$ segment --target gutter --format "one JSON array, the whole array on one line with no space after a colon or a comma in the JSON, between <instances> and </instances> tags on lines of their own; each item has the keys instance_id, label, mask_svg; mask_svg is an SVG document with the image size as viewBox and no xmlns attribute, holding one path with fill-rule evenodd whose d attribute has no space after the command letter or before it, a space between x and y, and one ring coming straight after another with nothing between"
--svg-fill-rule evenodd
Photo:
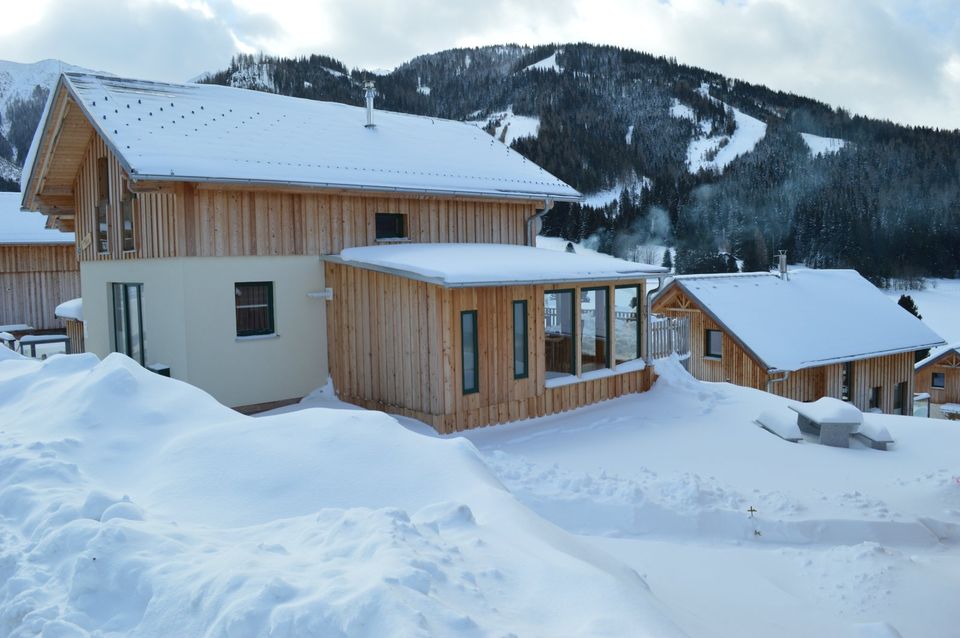
<instances>
[{"instance_id":1,"label":"gutter","mask_svg":"<svg viewBox=\"0 0 960 638\"><path fill-rule=\"evenodd\" d=\"M644 362L649 365L652 363L649 351L649 338L651 327L652 305L653 297L663 289L666 275L656 276L657 282L657 287L646 292L645 299L645 307L644 328L642 333L641 346Z\"/></svg>"},{"instance_id":2,"label":"gutter","mask_svg":"<svg viewBox=\"0 0 960 638\"><path fill-rule=\"evenodd\" d=\"M772 378L768 376L768 380L766 386L766 392L773 394L772 393L772 388L773 384L777 383L781 383L786 381L790 378L791 371L783 371L783 376L779 378Z\"/></svg>"},{"instance_id":3,"label":"gutter","mask_svg":"<svg viewBox=\"0 0 960 638\"><path fill-rule=\"evenodd\" d=\"M525 231L526 233L525 242L527 246L535 246L536 231L534 229L534 224L554 207L554 200L549 198L544 200L544 207L540 209L533 215L526 220Z\"/></svg>"}]
</instances>

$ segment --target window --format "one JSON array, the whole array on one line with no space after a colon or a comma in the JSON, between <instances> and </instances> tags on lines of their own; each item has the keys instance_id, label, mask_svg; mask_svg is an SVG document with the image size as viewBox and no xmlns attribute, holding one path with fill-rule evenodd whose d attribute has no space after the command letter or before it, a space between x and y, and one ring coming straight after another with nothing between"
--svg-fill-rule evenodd
<instances>
[{"instance_id":1,"label":"window","mask_svg":"<svg viewBox=\"0 0 960 638\"><path fill-rule=\"evenodd\" d=\"M406 222L406 215L399 213L375 213L376 237L377 240L407 239Z\"/></svg>"},{"instance_id":2,"label":"window","mask_svg":"<svg viewBox=\"0 0 960 638\"><path fill-rule=\"evenodd\" d=\"M105 156L97 159L97 201L95 206L96 212L96 249L99 254L109 253L109 182L108 161Z\"/></svg>"},{"instance_id":3,"label":"window","mask_svg":"<svg viewBox=\"0 0 960 638\"><path fill-rule=\"evenodd\" d=\"M704 357L720 359L722 357L723 345L723 335L720 330L705 330L705 338Z\"/></svg>"},{"instance_id":4,"label":"window","mask_svg":"<svg viewBox=\"0 0 960 638\"><path fill-rule=\"evenodd\" d=\"M142 283L113 283L112 287L113 299L113 317L114 351L125 354L144 366L145 363L143 325L142 314Z\"/></svg>"},{"instance_id":5,"label":"window","mask_svg":"<svg viewBox=\"0 0 960 638\"><path fill-rule=\"evenodd\" d=\"M581 338L580 342L581 372L587 372L609 367L609 326L608 322L609 288L586 288L581 290Z\"/></svg>"},{"instance_id":6,"label":"window","mask_svg":"<svg viewBox=\"0 0 960 638\"><path fill-rule=\"evenodd\" d=\"M133 214L136 195L129 191L126 179L123 179L123 197L120 204L121 218L121 229L122 237L121 242L123 252L135 251L135 246L133 222Z\"/></svg>"},{"instance_id":7,"label":"window","mask_svg":"<svg viewBox=\"0 0 960 638\"><path fill-rule=\"evenodd\" d=\"M897 415L902 415L906 414L905 408L907 401L906 393L907 391L907 382L901 382L894 385L893 408L893 413Z\"/></svg>"},{"instance_id":8,"label":"window","mask_svg":"<svg viewBox=\"0 0 960 638\"><path fill-rule=\"evenodd\" d=\"M559 376L576 374L575 325L574 290L557 290L544 293L545 349L545 371L547 379Z\"/></svg>"},{"instance_id":9,"label":"window","mask_svg":"<svg viewBox=\"0 0 960 638\"><path fill-rule=\"evenodd\" d=\"M461 311L461 354L463 395L479 392L479 368L477 322L477 310Z\"/></svg>"},{"instance_id":10,"label":"window","mask_svg":"<svg viewBox=\"0 0 960 638\"><path fill-rule=\"evenodd\" d=\"M528 326L527 300L518 300L513 302L513 349L514 371L514 379L522 379L528 377Z\"/></svg>"},{"instance_id":11,"label":"window","mask_svg":"<svg viewBox=\"0 0 960 638\"><path fill-rule=\"evenodd\" d=\"M273 282L245 282L235 284L236 324L236 336L241 337L263 335L269 335L275 333L274 317Z\"/></svg>"},{"instance_id":12,"label":"window","mask_svg":"<svg viewBox=\"0 0 960 638\"><path fill-rule=\"evenodd\" d=\"M870 389L868 405L868 409L880 409L881 391L881 387L877 386Z\"/></svg>"},{"instance_id":13,"label":"window","mask_svg":"<svg viewBox=\"0 0 960 638\"><path fill-rule=\"evenodd\" d=\"M945 388L945 373L932 372L931 387L937 389L941 389Z\"/></svg>"},{"instance_id":14,"label":"window","mask_svg":"<svg viewBox=\"0 0 960 638\"><path fill-rule=\"evenodd\" d=\"M848 361L843 364L841 369L842 373L841 386L841 399L845 401L850 401L852 395L853 373L853 363Z\"/></svg>"},{"instance_id":15,"label":"window","mask_svg":"<svg viewBox=\"0 0 960 638\"><path fill-rule=\"evenodd\" d=\"M642 356L641 349L641 330L639 306L642 296L640 286L632 286L616 287L614 295L614 329L616 360L616 364L638 359Z\"/></svg>"}]
</instances>

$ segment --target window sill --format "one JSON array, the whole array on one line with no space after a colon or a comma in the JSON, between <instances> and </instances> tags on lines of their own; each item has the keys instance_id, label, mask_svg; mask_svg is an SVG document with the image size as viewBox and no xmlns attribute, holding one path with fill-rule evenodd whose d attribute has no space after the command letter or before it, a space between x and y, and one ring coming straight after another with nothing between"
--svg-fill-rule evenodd
<instances>
[{"instance_id":1,"label":"window sill","mask_svg":"<svg viewBox=\"0 0 960 638\"><path fill-rule=\"evenodd\" d=\"M378 238L374 241L378 244L408 243L411 241L409 238L403 237L405 238Z\"/></svg>"},{"instance_id":2,"label":"window sill","mask_svg":"<svg viewBox=\"0 0 960 638\"><path fill-rule=\"evenodd\" d=\"M711 361L718 362L722 361L722 357L720 356L706 355L703 356L704 361Z\"/></svg>"},{"instance_id":3,"label":"window sill","mask_svg":"<svg viewBox=\"0 0 960 638\"><path fill-rule=\"evenodd\" d=\"M259 335L239 336L235 337L236 342L254 341L274 339L281 337L278 333L272 333L270 334Z\"/></svg>"},{"instance_id":4,"label":"window sill","mask_svg":"<svg viewBox=\"0 0 960 638\"><path fill-rule=\"evenodd\" d=\"M547 379L544 384L546 388L555 388L629 373L644 370L647 364L641 358L636 360L625 362L618 365L614 368L605 368L584 373L579 377L572 375L561 376Z\"/></svg>"}]
</instances>

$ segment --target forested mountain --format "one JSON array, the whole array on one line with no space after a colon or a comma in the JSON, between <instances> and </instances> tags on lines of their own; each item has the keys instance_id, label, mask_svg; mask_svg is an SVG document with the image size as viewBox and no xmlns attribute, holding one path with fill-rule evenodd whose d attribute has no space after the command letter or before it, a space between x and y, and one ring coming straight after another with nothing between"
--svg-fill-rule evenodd
<instances>
[{"instance_id":1,"label":"forested mountain","mask_svg":"<svg viewBox=\"0 0 960 638\"><path fill-rule=\"evenodd\" d=\"M813 100L738 81L670 59L613 47L569 43L531 48L513 45L452 50L421 56L385 74L353 69L323 54L294 59L237 55L226 70L204 75L199 81L361 105L363 80L374 79L378 90L377 108L472 121L588 195L584 205L557 204L545 220L543 233L596 244L599 249L630 258L638 245L650 242L675 246L678 271L711 271L742 267L748 270L767 268L777 248L788 250L791 260L819 267L853 267L880 283L888 277L960 276L960 132L911 127L856 116Z\"/></svg>"}]
</instances>

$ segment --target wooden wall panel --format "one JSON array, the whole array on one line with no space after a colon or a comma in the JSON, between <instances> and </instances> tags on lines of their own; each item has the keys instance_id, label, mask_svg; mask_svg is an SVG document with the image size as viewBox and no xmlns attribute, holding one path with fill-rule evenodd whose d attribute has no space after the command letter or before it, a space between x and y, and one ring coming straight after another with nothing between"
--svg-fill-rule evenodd
<instances>
[{"instance_id":1,"label":"wooden wall panel","mask_svg":"<svg viewBox=\"0 0 960 638\"><path fill-rule=\"evenodd\" d=\"M67 335L70 339L70 354L85 353L85 348L84 329L83 322L74 320L66 320L65 322Z\"/></svg>"},{"instance_id":2,"label":"wooden wall panel","mask_svg":"<svg viewBox=\"0 0 960 638\"><path fill-rule=\"evenodd\" d=\"M960 403L960 355L954 350L949 350L932 362L915 373L915 392L922 393L930 393L930 402L936 404L953 403ZM932 376L934 372L944 374L944 388L932 388Z\"/></svg>"},{"instance_id":3,"label":"wooden wall panel","mask_svg":"<svg viewBox=\"0 0 960 638\"><path fill-rule=\"evenodd\" d=\"M912 415L912 400L914 389L914 362L915 356L913 351L852 362L853 385L851 402L860 409L866 411L869 405L869 395L872 387L881 387L881 398L880 407L884 413L893 413L895 384L903 382L907 383L904 415Z\"/></svg>"},{"instance_id":4,"label":"wooden wall panel","mask_svg":"<svg viewBox=\"0 0 960 638\"><path fill-rule=\"evenodd\" d=\"M63 302L80 296L80 285L79 270L74 245L0 245L0 324L25 323L41 330L60 329L64 326L63 321L54 316L55 307Z\"/></svg>"}]
</instances>

